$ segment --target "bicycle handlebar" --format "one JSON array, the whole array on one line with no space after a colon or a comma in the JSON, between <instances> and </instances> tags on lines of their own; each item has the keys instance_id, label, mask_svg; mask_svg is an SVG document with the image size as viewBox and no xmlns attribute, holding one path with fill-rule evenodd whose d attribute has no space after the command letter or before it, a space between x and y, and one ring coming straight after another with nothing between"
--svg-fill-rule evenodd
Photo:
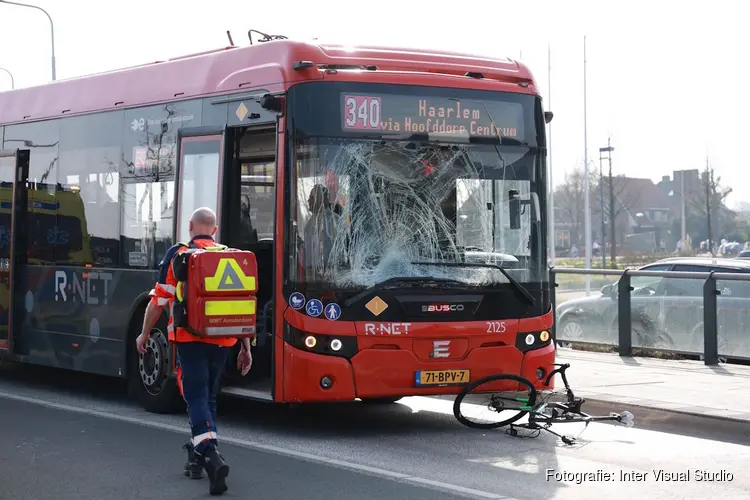
<instances>
[{"instance_id":1,"label":"bicycle handlebar","mask_svg":"<svg viewBox=\"0 0 750 500\"><path fill-rule=\"evenodd\" d=\"M565 372L571 365L568 363L550 363L550 365L558 367L549 373L545 382L548 387L550 383L555 374L559 373L563 381L565 387L568 392L570 392L570 388L566 377Z\"/></svg>"}]
</instances>

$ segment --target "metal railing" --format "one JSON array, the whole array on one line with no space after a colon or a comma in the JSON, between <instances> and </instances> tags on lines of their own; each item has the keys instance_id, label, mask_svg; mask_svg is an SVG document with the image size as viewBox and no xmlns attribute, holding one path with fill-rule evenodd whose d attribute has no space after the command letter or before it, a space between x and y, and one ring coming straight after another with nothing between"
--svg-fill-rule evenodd
<instances>
[{"instance_id":1,"label":"metal railing","mask_svg":"<svg viewBox=\"0 0 750 500\"><path fill-rule=\"evenodd\" d=\"M641 329L638 333L640 342L647 336L663 345L651 345L647 342L642 342L638 349L698 355L702 354L707 365L718 365L720 356L726 357L728 352L720 352L720 331L729 330L732 326L723 327L719 321L719 297L731 299L735 318L748 318L736 322L740 344L750 346L750 292L740 297L731 297L733 291L726 285L721 291L717 287L717 282L750 282L750 273L658 271L560 268L552 267L550 273L552 306L555 311L555 323L552 330L552 337L557 342L608 345L616 346L620 356L633 356L633 323L635 319ZM559 303L558 278L562 275L616 277L617 282L606 285L599 291L592 291L587 300L573 299ZM703 280L702 295L659 293L652 287L644 287L636 294L636 309L633 308L633 287L630 280L635 277L647 277L683 280ZM672 337L681 328L692 329L690 335L680 335L683 339L689 337L694 345L701 320L703 327L703 350L678 348ZM567 329L577 318L578 338L567 338L558 331L559 321ZM592 333L598 326L607 329L608 321L610 333L616 327L617 331L616 338L611 334L606 342ZM730 357L740 359L750 357L750 348L745 352ZM586 328L587 317L594 326ZM582 293L568 289L565 293ZM608 298L617 306L605 302ZM726 345L726 339L722 338L722 343Z\"/></svg>"}]
</instances>

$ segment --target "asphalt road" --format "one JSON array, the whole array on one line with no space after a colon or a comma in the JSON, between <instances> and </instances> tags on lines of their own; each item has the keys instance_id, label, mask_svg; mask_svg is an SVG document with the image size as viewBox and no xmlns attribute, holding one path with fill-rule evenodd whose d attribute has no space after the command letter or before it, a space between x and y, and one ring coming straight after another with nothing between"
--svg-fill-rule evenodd
<instances>
[{"instance_id":1,"label":"asphalt road","mask_svg":"<svg viewBox=\"0 0 750 500\"><path fill-rule=\"evenodd\" d=\"M14 400L3 400L0 416L3 444L9 452L2 460L2 487L9 500L78 500L82 498L139 499L183 499L202 498L207 495L208 480L191 480L182 475L183 454L180 447L185 441L184 436L131 423ZM383 499L404 498L445 500L461 498L451 494L410 485L358 472L343 471L332 466L230 444L221 448L230 463L229 492L226 496L241 498L286 499L297 498L320 499Z\"/></svg>"},{"instance_id":2,"label":"asphalt road","mask_svg":"<svg viewBox=\"0 0 750 500\"><path fill-rule=\"evenodd\" d=\"M636 410L636 429L592 423L575 446L561 445L553 436L544 434L534 439L513 438L498 431L478 431L462 427L451 415L451 401L411 397L391 406L377 407L359 404L320 405L294 410L229 399L220 400L220 434L231 469L227 496L237 498L317 498L354 500L376 498L402 499L487 498L528 500L657 498L662 499L750 498L750 446L639 429ZM132 499L207 498L207 480L192 481L180 475L184 457L180 448L187 435L185 415L164 416L145 413L126 397L123 385L117 381L31 367L4 366L0 370L0 498L45 500ZM690 481L657 479L653 472L661 470L671 473L689 472ZM722 481L697 481L697 469L723 474ZM576 435L583 428L574 424L561 430ZM645 474L642 479L622 475L634 471ZM578 485L575 473L590 474ZM550 471L568 475L567 480L549 475ZM602 480L606 472L612 475L610 480Z\"/></svg>"}]
</instances>

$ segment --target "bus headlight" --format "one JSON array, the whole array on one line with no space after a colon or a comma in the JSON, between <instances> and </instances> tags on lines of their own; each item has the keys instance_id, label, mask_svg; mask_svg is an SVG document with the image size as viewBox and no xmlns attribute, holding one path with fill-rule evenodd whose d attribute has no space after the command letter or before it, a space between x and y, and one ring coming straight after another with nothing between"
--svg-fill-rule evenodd
<instances>
[{"instance_id":1,"label":"bus headlight","mask_svg":"<svg viewBox=\"0 0 750 500\"><path fill-rule=\"evenodd\" d=\"M551 342L551 334L547 329L535 332L518 332L515 341L515 347L523 353L544 347Z\"/></svg>"},{"instance_id":2,"label":"bus headlight","mask_svg":"<svg viewBox=\"0 0 750 500\"><path fill-rule=\"evenodd\" d=\"M284 331L284 341L290 345L307 353L340 357L350 359L358 353L358 344L357 337L353 335L331 335L319 333L305 332L297 329L286 323Z\"/></svg>"}]
</instances>

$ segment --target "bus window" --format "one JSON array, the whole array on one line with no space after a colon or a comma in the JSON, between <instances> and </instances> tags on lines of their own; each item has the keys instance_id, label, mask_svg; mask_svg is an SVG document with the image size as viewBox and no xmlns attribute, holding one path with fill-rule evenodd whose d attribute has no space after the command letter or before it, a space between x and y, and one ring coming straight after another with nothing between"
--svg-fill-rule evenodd
<instances>
[{"instance_id":1,"label":"bus window","mask_svg":"<svg viewBox=\"0 0 750 500\"><path fill-rule=\"evenodd\" d=\"M241 168L241 212L240 216L242 237L240 241L244 244L252 244L260 240L273 240L275 206L274 185L274 179L275 161L257 161L255 162L243 162Z\"/></svg>"},{"instance_id":2,"label":"bus window","mask_svg":"<svg viewBox=\"0 0 750 500\"><path fill-rule=\"evenodd\" d=\"M208 137L193 137L183 138L179 185L179 216L177 237L178 241L187 241L189 237L189 218L193 211L200 207L210 207L220 218L219 207L219 180L221 173L221 149L223 142L220 136L212 136Z\"/></svg>"}]
</instances>

